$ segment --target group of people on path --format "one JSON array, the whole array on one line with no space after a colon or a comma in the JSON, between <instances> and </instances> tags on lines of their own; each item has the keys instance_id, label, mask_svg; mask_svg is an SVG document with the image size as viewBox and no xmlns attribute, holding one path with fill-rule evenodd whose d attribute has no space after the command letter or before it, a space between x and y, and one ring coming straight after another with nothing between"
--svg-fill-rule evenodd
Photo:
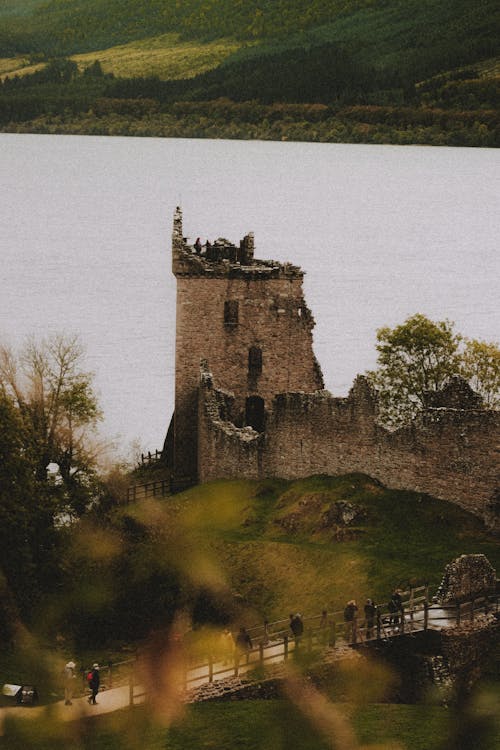
<instances>
[{"instance_id":1,"label":"group of people on path","mask_svg":"<svg viewBox=\"0 0 500 750\"><path fill-rule=\"evenodd\" d=\"M344 611L345 633L346 640L353 641L357 639L358 629L358 607L355 600L350 600L346 605ZM403 604L400 589L395 589L390 598L387 606L389 613L389 619L388 624L396 629L399 629L400 619L403 615ZM375 625L378 609L373 600L368 598L364 606L365 626L365 637L369 639L373 637Z\"/></svg>"},{"instance_id":2,"label":"group of people on path","mask_svg":"<svg viewBox=\"0 0 500 750\"><path fill-rule=\"evenodd\" d=\"M76 680L77 676L76 671L76 665L74 661L68 661L64 669L64 683L65 705L72 705L72 701L75 695ZM90 692L88 699L88 703L93 705L97 704L96 698L99 691L100 683L100 668L97 662L93 664L92 669L87 672L86 677L86 682Z\"/></svg>"},{"instance_id":3,"label":"group of people on path","mask_svg":"<svg viewBox=\"0 0 500 750\"><path fill-rule=\"evenodd\" d=\"M240 627L235 638L227 627L222 632L220 641L224 664L232 663L235 657L238 663L242 656L249 654L253 647L252 640L245 627ZM358 639L358 607L356 601L353 599L348 601L344 609L345 637L349 643ZM396 629L398 628L403 614L403 604L400 590L396 589L392 594L387 606L389 613L388 624ZM365 632L365 638L369 639L374 636L378 611L378 607L371 598L367 598L363 608ZM289 613L289 627L294 639L296 647L300 645L304 632L304 624L302 616L298 613ZM329 642L330 622L327 611L323 609L319 624L319 631L324 634L322 639L324 643ZM264 645L269 641L268 628L269 622L265 621L264 626Z\"/></svg>"}]
</instances>

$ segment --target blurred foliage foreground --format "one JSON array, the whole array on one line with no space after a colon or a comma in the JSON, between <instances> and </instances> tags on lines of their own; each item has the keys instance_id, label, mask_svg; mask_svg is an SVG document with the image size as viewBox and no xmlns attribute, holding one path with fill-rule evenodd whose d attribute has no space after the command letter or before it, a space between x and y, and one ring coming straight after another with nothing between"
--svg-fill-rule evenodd
<instances>
[{"instance_id":1,"label":"blurred foliage foreground","mask_svg":"<svg viewBox=\"0 0 500 750\"><path fill-rule=\"evenodd\" d=\"M387 490L365 476L315 477L303 481L217 482L159 500L92 510L64 530L65 545L60 548L58 581L28 617L3 608L3 648L0 660L1 683L36 684L44 707L20 707L16 716L4 716L0 748L74 749L155 748L329 748L347 749L374 748L500 748L495 718L498 699L498 664L492 664L490 677L472 694L458 695L456 702L444 707L432 694L422 706L384 704L395 677L386 667L365 658L344 660L319 690L293 659L279 699L184 705L181 684L185 656L205 654L224 627L251 626L299 611L305 615L342 608L348 599L386 601L394 587L429 582L432 589L439 583L445 564L461 553L485 553L497 570L500 562L500 543L486 533L480 522L456 507L422 495ZM65 662L71 657L83 671L94 661L114 663L136 654L139 680L148 694L147 704L103 716L74 715L73 721L61 721L62 674ZM346 525L333 510L348 506L360 510ZM0 595L6 603L10 594L5 580Z\"/></svg>"}]
</instances>

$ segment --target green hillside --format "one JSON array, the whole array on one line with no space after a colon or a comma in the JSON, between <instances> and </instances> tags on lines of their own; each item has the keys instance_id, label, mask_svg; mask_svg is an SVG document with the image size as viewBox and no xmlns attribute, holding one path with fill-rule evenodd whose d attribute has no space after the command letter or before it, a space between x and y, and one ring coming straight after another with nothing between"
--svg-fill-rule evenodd
<instances>
[{"instance_id":1,"label":"green hillside","mask_svg":"<svg viewBox=\"0 0 500 750\"><path fill-rule=\"evenodd\" d=\"M32 52L30 45L36 44L37 50L67 54L94 50L167 32L179 33L184 39L200 39L230 37L246 40L270 38L288 40L293 35L311 31L304 43L315 44L334 41L352 45L356 55L373 63L392 65L400 60L403 52L410 57L408 64L413 65L419 59L425 58L429 67L455 68L458 59L463 63L498 54L500 10L495 0L483 0L472 5L464 0L427 1L407 0L338 0L334 3L323 0L239 0L185 0L181 3L161 0L88 0L84 3L73 0L52 0L39 6L27 1L20 6L26 10L33 5L31 16L7 26L12 45L17 38L18 52ZM297 39L291 39L291 46L297 46Z\"/></svg>"},{"instance_id":2,"label":"green hillside","mask_svg":"<svg viewBox=\"0 0 500 750\"><path fill-rule=\"evenodd\" d=\"M293 482L270 480L263 483L247 482L217 482L195 488L175 497L175 518L185 523L190 537L196 539L200 549L213 566L217 567L228 588L243 602L249 619L277 619L293 609L314 615L324 608L341 610L348 599L372 597L384 603L394 587L427 583L437 589L446 564L461 554L483 552L500 571L500 541L487 533L479 520L455 506L417 493L388 490L364 475L348 475L343 477L315 477ZM169 503L165 500L162 513L170 514ZM342 513L348 518L355 512L354 520L345 522Z\"/></svg>"},{"instance_id":3,"label":"green hillside","mask_svg":"<svg viewBox=\"0 0 500 750\"><path fill-rule=\"evenodd\" d=\"M10 1L3 4L4 19L0 31L0 76L9 78L0 89L0 128L13 131L310 140L338 142L421 143L443 145L500 146L500 81L498 76L500 52L500 6L493 0L483 0L473 5L467 0L424 0L341 0L337 2L294 0L187 0L181 3L170 0L86 0L53 0L39 5L27 1L18 7L23 16L9 16ZM324 105L321 115L311 109L282 117L276 110L268 117L258 108L285 104ZM79 65L68 78L53 77L50 60L69 56ZM100 83L91 87L84 73L98 59ZM213 111L216 100L226 101L224 118ZM202 106L185 114L184 104L198 101ZM247 114L242 118L238 103L245 103ZM32 66L47 63L48 72Z\"/></svg>"},{"instance_id":4,"label":"green hillside","mask_svg":"<svg viewBox=\"0 0 500 750\"><path fill-rule=\"evenodd\" d=\"M0 18L17 17L24 17L30 15L39 6L45 1L43 0L0 0Z\"/></svg>"},{"instance_id":5,"label":"green hillside","mask_svg":"<svg viewBox=\"0 0 500 750\"><path fill-rule=\"evenodd\" d=\"M22 651L16 654L4 649L0 655L0 678L6 682L24 666L40 686L43 698L60 694L60 668L69 654L81 665L98 657L102 665L116 653L116 662L150 639L154 677L163 687L151 713L138 708L101 717L86 717L77 723L55 721L50 713L33 723L21 716L7 722L0 748L99 750L187 750L194 747L252 750L326 750L330 748L424 750L473 747L482 750L498 749L498 663L493 660L473 702L460 705L459 711L439 704L435 695L417 706L388 703L394 675L377 661L347 659L311 694L312 685L287 692L281 699L202 704L178 708L169 689L169 650L163 636L172 624L184 634L184 643L203 654L219 640L222 626L254 625L287 617L291 610L307 616L342 609L348 599L371 597L384 605L395 587L428 582L433 594L447 563L462 553L483 553L500 570L500 540L487 533L480 521L453 505L416 493L388 490L365 475L353 474L340 477L319 476L297 481L221 481L195 487L177 495L112 508L69 529L62 555L63 588L47 596L30 623L31 635L20 639ZM351 728L353 738L348 746L338 741L340 727Z\"/></svg>"}]
</instances>

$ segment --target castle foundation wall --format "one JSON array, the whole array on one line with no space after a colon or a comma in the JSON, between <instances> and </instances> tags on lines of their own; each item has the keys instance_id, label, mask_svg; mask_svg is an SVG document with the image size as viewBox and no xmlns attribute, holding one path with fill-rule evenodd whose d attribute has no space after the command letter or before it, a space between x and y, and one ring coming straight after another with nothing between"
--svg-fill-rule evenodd
<instances>
[{"instance_id":1,"label":"castle foundation wall","mask_svg":"<svg viewBox=\"0 0 500 750\"><path fill-rule=\"evenodd\" d=\"M200 388L200 415L199 472L200 480L241 477L252 479L270 477L295 479L317 474L365 473L394 489L405 489L428 494L457 504L476 515L483 516L499 484L500 470L500 412L429 407L421 420L406 428L391 433L376 423L376 400L365 378L358 376L348 398L334 398L327 391L281 394L275 398L267 422L265 433L260 435L239 430L223 419L213 386Z\"/></svg>"}]
</instances>

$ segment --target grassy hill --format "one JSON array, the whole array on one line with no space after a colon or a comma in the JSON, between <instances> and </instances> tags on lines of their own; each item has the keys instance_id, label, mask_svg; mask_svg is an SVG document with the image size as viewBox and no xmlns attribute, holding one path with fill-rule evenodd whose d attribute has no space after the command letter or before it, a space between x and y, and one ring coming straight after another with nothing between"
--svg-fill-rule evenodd
<instances>
[{"instance_id":1,"label":"grassy hill","mask_svg":"<svg viewBox=\"0 0 500 750\"><path fill-rule=\"evenodd\" d=\"M369 596L380 602L386 601L394 587L428 583L435 589L440 582L445 565L460 554L483 552L500 571L500 541L487 534L480 521L453 505L416 493L388 490L363 475L350 475L338 478L316 477L294 482L268 481L260 484L251 482L219 482L192 489L175 498L176 518L182 518L212 563L219 566L229 588L257 620L278 618L293 610L314 614L326 607L340 609L350 597L362 600ZM358 514L351 522L343 523L341 516L344 511L348 514L351 505ZM165 513L170 513L166 500Z\"/></svg>"},{"instance_id":2,"label":"grassy hill","mask_svg":"<svg viewBox=\"0 0 500 750\"><path fill-rule=\"evenodd\" d=\"M428 581L434 588L440 581L444 566L461 553L483 553L500 570L500 540L487 533L480 521L455 506L421 494L389 490L364 475L354 474L341 477L320 476L292 482L278 480L215 482L193 488L181 494L118 508L89 537L89 528L75 529L78 558L66 561L72 589L65 592L73 623L89 617L91 637L99 636L99 623L92 619L95 608L101 608L105 623L121 600L121 618L131 613L142 622L160 613L159 626L165 626L173 585L182 602L194 607L199 623L212 624L218 634L223 623L252 625L300 611L305 615L343 607L347 599L371 596L384 603L395 586ZM76 723L46 721L11 721L0 748L44 750L119 750L187 750L194 747L251 750L327 750L333 748L415 750L447 750L452 747L498 750L500 746L498 727L498 680L491 664L491 687L486 682L473 703L464 705L459 714L435 701L415 706L384 703L385 670L369 661L340 664L322 699L307 692L269 701L258 700L195 705L176 712L167 701L149 715L141 708ZM193 600L193 584L205 592L203 599ZM45 620L53 619L55 601L50 601ZM72 644L68 631L60 661ZM40 669L41 653L31 644L31 656L37 655ZM0 676L7 677L2 654ZM83 657L72 649L71 653L81 664ZM93 552L88 539L97 540ZM111 633L119 636L116 622Z\"/></svg>"},{"instance_id":3,"label":"grassy hill","mask_svg":"<svg viewBox=\"0 0 500 750\"><path fill-rule=\"evenodd\" d=\"M238 0L187 0L181 4L172 0L86 0L52 0L40 4L24 0L16 17L10 0L0 6L4 16L0 37L0 77L9 77L8 86L0 87L0 128L19 131L258 138L332 141L416 143L492 146L500 145L498 60L500 51L500 10L495 0L482 0L472 6L468 0L405 0L312 0ZM73 57L81 71L98 59L103 73L115 75L119 84L96 87L93 99L86 85L75 76L71 81L44 80L37 65L63 55ZM257 107L284 103L320 104L330 108L325 126L316 127L317 117L304 112L283 118L262 116ZM252 113L242 121L239 111L228 108L222 123L208 107L185 118L175 105L191 101L209 103L222 98L234 102L251 102ZM118 104L120 100L148 99L154 106ZM380 107L377 113L352 107ZM11 81L13 74L24 76L23 82Z\"/></svg>"}]
</instances>

